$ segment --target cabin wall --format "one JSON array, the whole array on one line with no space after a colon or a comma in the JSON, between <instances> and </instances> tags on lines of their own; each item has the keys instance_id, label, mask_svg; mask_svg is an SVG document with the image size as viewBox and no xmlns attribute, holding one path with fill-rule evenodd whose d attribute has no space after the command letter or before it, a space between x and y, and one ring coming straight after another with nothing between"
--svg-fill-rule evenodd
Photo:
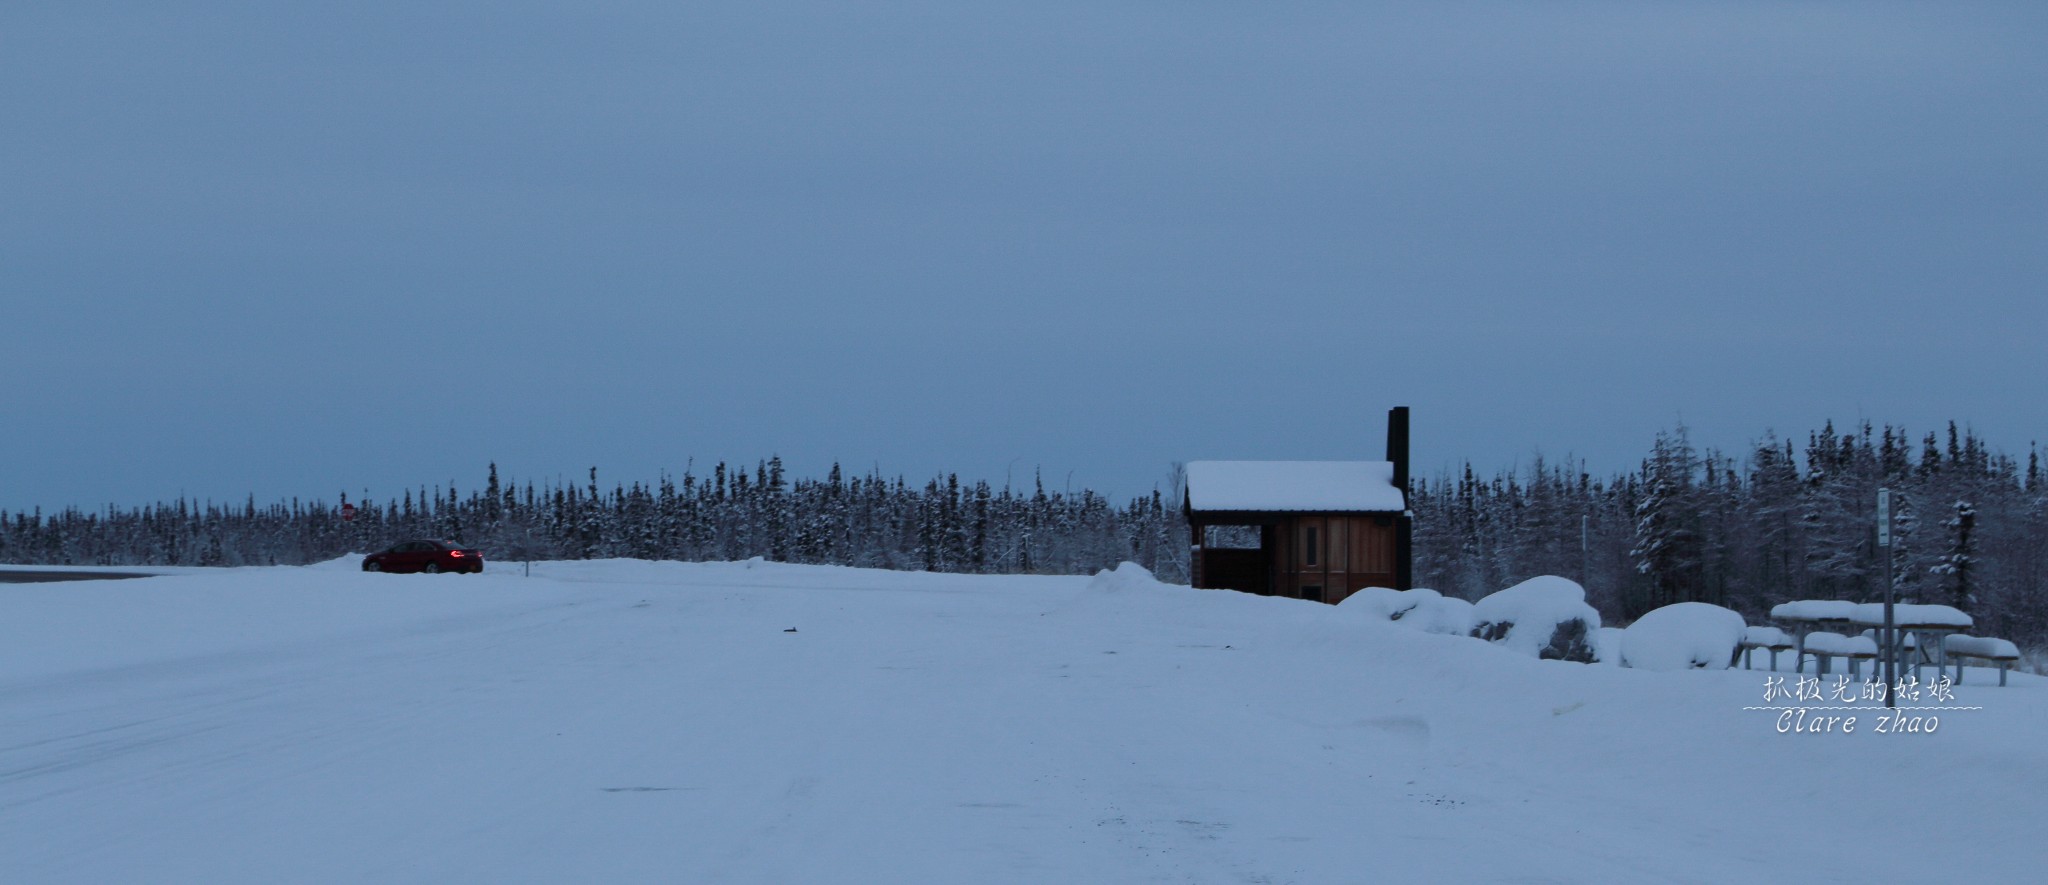
<instances>
[{"instance_id":1,"label":"cabin wall","mask_svg":"<svg viewBox=\"0 0 2048 885\"><path fill-rule=\"evenodd\" d=\"M1193 586L1317 600L1334 604L1365 587L1407 588L1401 533L1404 521L1398 514L1342 513L1237 513L1216 524L1261 524L1261 546L1256 549L1209 548L1201 544L1203 522L1192 519L1196 544L1193 550Z\"/></svg>"}]
</instances>

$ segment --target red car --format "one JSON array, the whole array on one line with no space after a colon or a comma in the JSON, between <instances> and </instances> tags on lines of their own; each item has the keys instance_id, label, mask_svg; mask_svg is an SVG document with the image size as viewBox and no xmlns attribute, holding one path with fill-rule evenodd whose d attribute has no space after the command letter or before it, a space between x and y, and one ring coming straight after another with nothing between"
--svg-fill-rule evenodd
<instances>
[{"instance_id":1,"label":"red car","mask_svg":"<svg viewBox=\"0 0 2048 885\"><path fill-rule=\"evenodd\" d=\"M362 564L362 569L367 572L482 573L485 559L479 550L440 540L416 540L400 543L383 551L367 555Z\"/></svg>"}]
</instances>

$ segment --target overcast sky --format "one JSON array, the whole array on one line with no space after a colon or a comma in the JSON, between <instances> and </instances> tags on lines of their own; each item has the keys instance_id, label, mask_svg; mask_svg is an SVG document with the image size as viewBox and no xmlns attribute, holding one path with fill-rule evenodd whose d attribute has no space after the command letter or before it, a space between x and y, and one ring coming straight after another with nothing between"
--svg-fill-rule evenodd
<instances>
[{"instance_id":1,"label":"overcast sky","mask_svg":"<svg viewBox=\"0 0 2048 885\"><path fill-rule=\"evenodd\" d=\"M390 496L425 483L480 487L488 461L515 479L629 481L779 453L799 475L821 475L832 461L921 481L939 471L1141 495L1177 460L1381 458L1386 408L1413 406L1418 473L1581 456L1597 474L1632 468L1658 431L1685 421L1699 444L1740 451L1768 427L1802 439L1824 419L1906 423L1917 435L1957 418L2020 458L2048 426L2048 4L2032 3L821 3L119 3L15 1L0 13L0 508L130 505L167 498Z\"/></svg>"}]
</instances>

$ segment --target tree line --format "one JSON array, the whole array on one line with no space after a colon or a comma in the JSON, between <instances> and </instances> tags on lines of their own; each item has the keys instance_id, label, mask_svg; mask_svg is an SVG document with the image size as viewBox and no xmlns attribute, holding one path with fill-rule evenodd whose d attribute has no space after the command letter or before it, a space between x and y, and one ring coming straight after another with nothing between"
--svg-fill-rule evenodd
<instances>
[{"instance_id":1,"label":"tree line","mask_svg":"<svg viewBox=\"0 0 2048 885\"><path fill-rule=\"evenodd\" d=\"M1637 471L1599 479L1578 467L1535 460L1525 468L1480 477L1469 467L1414 483L1416 583L1470 599L1534 575L1555 574L1578 579L1605 619L1624 624L1654 608L1680 601L1701 601L1733 608L1760 624L1775 603L1797 599L1882 600L1887 579L1902 602L1950 604L1973 615L1979 632L2038 646L2048 643L2048 488L2043 487L2039 450L2030 451L2024 467L1956 424L1914 440L1904 428L1863 424L1843 433L1830 422L1799 445L1770 433L1739 454L1696 449L1683 426L1659 434ZM1878 489L1890 489L1892 542L1888 551L1877 543Z\"/></svg>"},{"instance_id":2,"label":"tree line","mask_svg":"<svg viewBox=\"0 0 2048 885\"><path fill-rule=\"evenodd\" d=\"M462 494L453 483L381 501L299 501L231 505L183 500L128 509L0 514L0 562L52 564L237 566L310 563L377 549L404 538L437 537L480 547L489 560L628 558L702 561L750 559L942 572L1079 574L1134 560L1168 580L1186 580L1185 520L1160 492L1118 504L1091 490L1048 492L1039 478L1029 490L994 489L985 481L965 483L952 473L916 486L875 473L848 477L836 463L824 479L791 479L778 456L757 463L751 472L719 462L706 477L689 470L648 484L601 486L594 467L584 485L502 483L493 463L482 487Z\"/></svg>"},{"instance_id":3,"label":"tree line","mask_svg":"<svg viewBox=\"0 0 2048 885\"><path fill-rule=\"evenodd\" d=\"M1888 576L1900 600L1952 604L1976 616L1979 631L2038 646L2048 644L2048 501L2037 450L2021 465L1955 424L1915 440L1902 428L1864 424L1843 433L1830 423L1800 444L1769 433L1740 454L1696 450L1683 426L1659 434L1637 470L1597 478L1580 465L1544 461L1480 476L1471 466L1412 481L1416 583L1471 600L1538 574L1578 579L1610 624L1672 602L1703 601L1731 607L1760 622L1776 602L1809 598L1878 601ZM835 464L823 479L789 478L779 457L744 469L719 463L704 477L689 469L651 483L600 485L595 467L583 483L502 483L493 463L481 488L462 493L452 483L377 501L357 499L354 519L343 520L339 500L227 504L184 500L127 508L0 513L0 562L119 565L297 565L373 550L406 537L442 537L478 546L497 559L645 558L695 561L748 559L966 573L1082 574L1134 560L1170 582L1188 580L1188 539L1177 472L1152 493L1118 503L1090 490L1013 489L943 474L918 485L875 472L848 476ZM1890 561L1875 537L1876 500L1880 486L1892 491Z\"/></svg>"}]
</instances>

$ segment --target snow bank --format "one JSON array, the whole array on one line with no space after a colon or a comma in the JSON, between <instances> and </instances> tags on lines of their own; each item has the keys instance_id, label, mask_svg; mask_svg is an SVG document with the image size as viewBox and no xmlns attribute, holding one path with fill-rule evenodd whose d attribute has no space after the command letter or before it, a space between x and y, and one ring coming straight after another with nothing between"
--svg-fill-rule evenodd
<instances>
[{"instance_id":1,"label":"snow bank","mask_svg":"<svg viewBox=\"0 0 2048 885\"><path fill-rule=\"evenodd\" d=\"M1698 602L1682 602L1659 608L1645 614L1625 630L1622 640L1623 663L1629 667L1648 670L1725 669L1730 666L1748 628L1740 614L1724 607Z\"/></svg>"},{"instance_id":2,"label":"snow bank","mask_svg":"<svg viewBox=\"0 0 2048 885\"><path fill-rule=\"evenodd\" d=\"M1401 591L1383 587L1367 587L1352 593L1337 605L1338 610L1346 613L1393 620L1413 610L1425 596L1441 597L1436 591L1423 589Z\"/></svg>"},{"instance_id":3,"label":"snow bank","mask_svg":"<svg viewBox=\"0 0 2048 885\"><path fill-rule=\"evenodd\" d=\"M1461 636L1471 635L1474 605L1464 600L1444 597L1436 591L1424 588L1402 591L1379 587L1361 589L1338 604L1339 610L1378 620L1385 620L1425 632Z\"/></svg>"},{"instance_id":4,"label":"snow bank","mask_svg":"<svg viewBox=\"0 0 2048 885\"><path fill-rule=\"evenodd\" d=\"M1462 599L1441 596L1425 600L1411 613L1396 621L1426 632L1450 635L1470 636L1475 622L1474 604Z\"/></svg>"},{"instance_id":5,"label":"snow bank","mask_svg":"<svg viewBox=\"0 0 2048 885\"><path fill-rule=\"evenodd\" d=\"M1619 664L1622 659L1621 645L1622 637L1625 632L1622 628L1610 627L1602 627L1594 631L1593 645L1596 662L1614 664Z\"/></svg>"},{"instance_id":6,"label":"snow bank","mask_svg":"<svg viewBox=\"0 0 2048 885\"><path fill-rule=\"evenodd\" d=\"M1874 713L1854 733L1798 738L1777 731L1759 674L1573 668L1369 622L1298 600L1152 584L1128 567L1093 576L982 576L801 565L608 561L510 563L479 576L433 578L308 568L224 569L178 577L10 586L0 593L0 772L0 882L176 882L852 882L1501 881L1913 882L2037 880L2048 705L2042 677L2010 672L2014 691L1965 699L1930 742L1872 734ZM1965 795L1992 813L1900 852L1823 851L1895 825L1900 795ZM1826 815L1812 803L1757 798L1825 796Z\"/></svg>"},{"instance_id":7,"label":"snow bank","mask_svg":"<svg viewBox=\"0 0 2048 885\"><path fill-rule=\"evenodd\" d=\"M1540 576L1487 596L1475 605L1473 635L1539 658L1590 662L1595 659L1591 638L1601 625L1599 613L1585 601L1583 588L1575 582L1556 576Z\"/></svg>"},{"instance_id":8,"label":"snow bank","mask_svg":"<svg viewBox=\"0 0 2048 885\"><path fill-rule=\"evenodd\" d=\"M1092 593L1119 593L1137 590L1155 590L1165 587L1150 571L1133 562L1125 561L1114 568L1100 571L1090 580L1087 590Z\"/></svg>"}]
</instances>

